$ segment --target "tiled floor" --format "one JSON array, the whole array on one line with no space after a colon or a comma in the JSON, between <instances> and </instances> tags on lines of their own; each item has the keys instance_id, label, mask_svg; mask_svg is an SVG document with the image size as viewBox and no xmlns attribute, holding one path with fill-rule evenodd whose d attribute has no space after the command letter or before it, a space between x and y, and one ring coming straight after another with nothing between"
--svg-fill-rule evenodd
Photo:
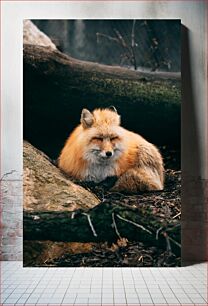
<instances>
[{"instance_id":1,"label":"tiled floor","mask_svg":"<svg viewBox=\"0 0 208 306\"><path fill-rule=\"evenodd\" d=\"M110 305L163 305L207 305L207 264L201 264L179 268L76 268L22 268L22 262L1 262L1 300L0 305L33 305L37 304L46 305Z\"/></svg>"}]
</instances>

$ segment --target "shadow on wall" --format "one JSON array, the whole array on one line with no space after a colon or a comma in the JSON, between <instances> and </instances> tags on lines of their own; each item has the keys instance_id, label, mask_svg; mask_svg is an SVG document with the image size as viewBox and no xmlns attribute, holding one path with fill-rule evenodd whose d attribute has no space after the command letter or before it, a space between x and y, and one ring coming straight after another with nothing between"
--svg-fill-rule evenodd
<instances>
[{"instance_id":1,"label":"shadow on wall","mask_svg":"<svg viewBox=\"0 0 208 306\"><path fill-rule=\"evenodd\" d=\"M198 121L197 114L197 104L204 101L195 101L193 93L193 72L191 64L190 51L190 44L189 31L186 27L182 25L182 76L182 139L182 265L186 265L201 262L208 259L207 248L207 227L205 219L206 206L205 197L205 180L201 179L200 171L203 167L202 152L203 148L200 148L199 140L201 136L199 129L200 122Z\"/></svg>"}]
</instances>

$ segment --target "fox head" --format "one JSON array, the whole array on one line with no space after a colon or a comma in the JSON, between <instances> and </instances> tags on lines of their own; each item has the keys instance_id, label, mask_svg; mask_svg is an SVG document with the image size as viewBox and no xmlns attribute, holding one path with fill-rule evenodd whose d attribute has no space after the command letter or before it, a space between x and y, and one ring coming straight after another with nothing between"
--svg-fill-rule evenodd
<instances>
[{"instance_id":1,"label":"fox head","mask_svg":"<svg viewBox=\"0 0 208 306\"><path fill-rule=\"evenodd\" d=\"M84 134L85 140L87 143L84 153L85 159L94 163L101 163L108 164L113 161L117 159L121 154L123 150L122 128L120 126L120 117L114 107L106 109L96 109L91 113L88 109L83 109L81 115L81 124Z\"/></svg>"}]
</instances>

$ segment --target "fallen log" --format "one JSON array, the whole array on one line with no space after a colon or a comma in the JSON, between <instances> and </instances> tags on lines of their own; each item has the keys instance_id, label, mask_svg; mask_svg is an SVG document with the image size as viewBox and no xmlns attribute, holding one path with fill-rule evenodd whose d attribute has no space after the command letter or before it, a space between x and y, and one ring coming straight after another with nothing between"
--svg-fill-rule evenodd
<instances>
[{"instance_id":1,"label":"fallen log","mask_svg":"<svg viewBox=\"0 0 208 306\"><path fill-rule=\"evenodd\" d=\"M174 220L167 225L163 227L160 219L155 217L148 209L134 209L121 205L119 206L110 202L103 202L88 211L78 210L73 212L63 211L42 211L24 212L24 239L29 240L42 240L61 241L68 242L72 241L81 242L104 242L102 241L114 242L118 239L123 237L129 240L138 241L142 242L148 245L156 245L161 248L167 248L167 240L168 238L173 251L180 254L180 226L178 221Z\"/></svg>"},{"instance_id":2,"label":"fallen log","mask_svg":"<svg viewBox=\"0 0 208 306\"><path fill-rule=\"evenodd\" d=\"M56 158L69 134L79 122L80 118L81 109L85 107L91 110L97 107L107 107L114 104L121 116L123 126L127 128L143 135L150 141L156 144L168 144L172 146L180 146L180 110L181 106L180 77L170 73L144 73L132 71L128 69L81 61L68 56L56 50L42 46L24 44L24 134L25 138L52 157Z\"/></svg>"},{"instance_id":3,"label":"fallen log","mask_svg":"<svg viewBox=\"0 0 208 306\"><path fill-rule=\"evenodd\" d=\"M28 143L24 141L23 150L24 176L23 182L24 190L24 210L28 212L38 211L38 212L50 210L51 211L73 211L77 209L87 209L93 207L99 203L99 199L89 191L71 181L56 167L52 164L47 156Z\"/></svg>"}]
</instances>

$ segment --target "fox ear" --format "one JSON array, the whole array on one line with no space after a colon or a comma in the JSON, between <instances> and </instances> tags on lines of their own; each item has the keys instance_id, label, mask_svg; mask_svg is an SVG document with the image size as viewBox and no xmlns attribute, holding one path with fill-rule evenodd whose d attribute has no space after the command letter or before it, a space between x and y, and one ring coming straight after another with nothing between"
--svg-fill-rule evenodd
<instances>
[{"instance_id":1,"label":"fox ear","mask_svg":"<svg viewBox=\"0 0 208 306\"><path fill-rule=\"evenodd\" d=\"M87 109L83 109L81 115L80 123L81 121L81 123L84 128L88 128L91 127L94 121L93 114L88 110Z\"/></svg>"},{"instance_id":2,"label":"fox ear","mask_svg":"<svg viewBox=\"0 0 208 306\"><path fill-rule=\"evenodd\" d=\"M118 113L116 108L112 105L107 108L115 112L116 113Z\"/></svg>"}]
</instances>

